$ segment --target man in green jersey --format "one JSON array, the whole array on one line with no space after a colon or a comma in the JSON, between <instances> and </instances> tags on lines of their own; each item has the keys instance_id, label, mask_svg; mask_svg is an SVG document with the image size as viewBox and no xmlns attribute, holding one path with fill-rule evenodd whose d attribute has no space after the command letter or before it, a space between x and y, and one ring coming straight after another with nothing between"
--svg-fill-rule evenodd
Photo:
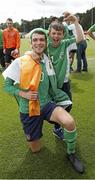
<instances>
[{"instance_id":1,"label":"man in green jersey","mask_svg":"<svg viewBox=\"0 0 95 180\"><path fill-rule=\"evenodd\" d=\"M78 43L79 42L83 40L84 36L83 37L83 32L80 27L77 19L76 16L73 15L67 12L65 13L64 14L64 20L67 21L72 21L75 25L77 37L75 38L64 39L64 26L62 24L58 23L51 23L49 27L49 35L50 41L48 41L48 45L47 50L48 48L48 54L51 60L56 74L57 80L57 87L61 89L67 93L71 100L72 100L72 97L70 89L70 84L68 79L69 73L69 58L68 47L70 50L70 45L71 45L76 42ZM64 139L64 137L62 129L58 124L56 124L53 131L54 135L61 139ZM72 107L72 106L69 106L67 109L67 110L69 113Z\"/></svg>"},{"instance_id":2,"label":"man in green jersey","mask_svg":"<svg viewBox=\"0 0 95 180\"><path fill-rule=\"evenodd\" d=\"M54 70L51 62L45 54L43 53L46 47L47 42L46 39L46 35L44 31L40 29L35 29L32 33L31 39L32 51L26 53L24 56L20 57L13 61L11 65L3 72L3 76L5 77L5 90L9 93L13 95L17 98L19 106L20 116L21 121L27 141L28 141L31 149L34 153L39 151L41 150L41 146L40 139L42 136L42 131L43 121L46 120L50 123L58 123L62 126L64 126L64 135L66 140L67 148L67 155L68 159L73 166L76 171L80 173L84 173L84 167L82 163L80 161L75 154L75 144L77 135L75 122L73 118L65 109L60 106L60 103L65 105L65 102L67 105L68 98L64 92L59 89L57 89L56 82L56 78ZM55 103L58 102L58 104Z\"/></svg>"}]
</instances>

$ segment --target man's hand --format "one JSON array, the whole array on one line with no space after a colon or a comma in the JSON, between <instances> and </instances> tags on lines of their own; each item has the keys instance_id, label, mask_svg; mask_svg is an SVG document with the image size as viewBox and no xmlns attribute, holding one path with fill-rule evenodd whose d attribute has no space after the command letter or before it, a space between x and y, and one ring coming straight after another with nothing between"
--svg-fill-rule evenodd
<instances>
[{"instance_id":1,"label":"man's hand","mask_svg":"<svg viewBox=\"0 0 95 180\"><path fill-rule=\"evenodd\" d=\"M21 91L19 92L19 96L20 96L26 99L36 101L38 98L38 92L36 91L32 91L30 90L26 92L25 91Z\"/></svg>"},{"instance_id":2,"label":"man's hand","mask_svg":"<svg viewBox=\"0 0 95 180\"><path fill-rule=\"evenodd\" d=\"M18 49L14 49L16 50L11 51L11 55L13 58L17 58L19 55L19 50Z\"/></svg>"},{"instance_id":3,"label":"man's hand","mask_svg":"<svg viewBox=\"0 0 95 180\"><path fill-rule=\"evenodd\" d=\"M71 13L67 11L66 10L63 14L64 18L67 18Z\"/></svg>"},{"instance_id":4,"label":"man's hand","mask_svg":"<svg viewBox=\"0 0 95 180\"><path fill-rule=\"evenodd\" d=\"M72 22L73 23L78 22L78 20L76 16L66 11L66 12L63 13L64 19L64 21Z\"/></svg>"},{"instance_id":5,"label":"man's hand","mask_svg":"<svg viewBox=\"0 0 95 180\"><path fill-rule=\"evenodd\" d=\"M3 49L3 53L6 54L6 49Z\"/></svg>"}]
</instances>

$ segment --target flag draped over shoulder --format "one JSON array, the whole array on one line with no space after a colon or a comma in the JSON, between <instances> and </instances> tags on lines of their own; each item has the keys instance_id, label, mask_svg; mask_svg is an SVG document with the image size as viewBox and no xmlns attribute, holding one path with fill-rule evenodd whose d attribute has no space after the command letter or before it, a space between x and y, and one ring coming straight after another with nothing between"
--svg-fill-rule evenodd
<instances>
[{"instance_id":1,"label":"flag draped over shoulder","mask_svg":"<svg viewBox=\"0 0 95 180\"><path fill-rule=\"evenodd\" d=\"M40 64L34 61L30 55L27 55L21 58L20 59L20 88L23 89L34 91L38 91L39 84L41 76L41 68ZM40 115L40 104L38 98L36 101L32 100L29 101L29 115L31 116Z\"/></svg>"},{"instance_id":2,"label":"flag draped over shoulder","mask_svg":"<svg viewBox=\"0 0 95 180\"><path fill-rule=\"evenodd\" d=\"M14 82L14 84L19 84L19 88L22 90L26 91L30 90L34 91L38 91L38 88L41 76L41 72L42 72L40 64L34 61L30 55L30 53L28 53L23 56L18 58L11 63L13 64L10 64L10 65L3 73L4 78L8 78L7 77L13 80ZM33 101L35 100L30 100L29 103L29 115L31 116L40 115L40 105L39 100ZM16 97L16 99L19 103L19 97Z\"/></svg>"}]
</instances>

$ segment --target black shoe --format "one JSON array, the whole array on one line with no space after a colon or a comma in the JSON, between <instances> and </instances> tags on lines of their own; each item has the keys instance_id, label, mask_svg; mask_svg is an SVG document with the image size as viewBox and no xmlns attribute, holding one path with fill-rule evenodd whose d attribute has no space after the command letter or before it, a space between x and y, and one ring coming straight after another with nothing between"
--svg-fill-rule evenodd
<instances>
[{"instance_id":1,"label":"black shoe","mask_svg":"<svg viewBox=\"0 0 95 180\"><path fill-rule=\"evenodd\" d=\"M74 70L71 65L70 67L70 72L73 72Z\"/></svg>"},{"instance_id":2,"label":"black shoe","mask_svg":"<svg viewBox=\"0 0 95 180\"><path fill-rule=\"evenodd\" d=\"M89 71L86 69L82 69L82 71L87 72Z\"/></svg>"},{"instance_id":3,"label":"black shoe","mask_svg":"<svg viewBox=\"0 0 95 180\"><path fill-rule=\"evenodd\" d=\"M81 70L75 70L77 71L73 71L76 73L81 73Z\"/></svg>"},{"instance_id":4,"label":"black shoe","mask_svg":"<svg viewBox=\"0 0 95 180\"><path fill-rule=\"evenodd\" d=\"M71 153L73 154L68 155L70 154L67 154L67 157L76 171L80 173L83 173L84 171L84 167L81 161L77 159L76 155L74 154L76 153Z\"/></svg>"},{"instance_id":5,"label":"black shoe","mask_svg":"<svg viewBox=\"0 0 95 180\"><path fill-rule=\"evenodd\" d=\"M59 139L64 141L65 139L64 138L64 134L62 128L57 128L59 129L54 128L53 130L53 134L58 138L59 138Z\"/></svg>"}]
</instances>

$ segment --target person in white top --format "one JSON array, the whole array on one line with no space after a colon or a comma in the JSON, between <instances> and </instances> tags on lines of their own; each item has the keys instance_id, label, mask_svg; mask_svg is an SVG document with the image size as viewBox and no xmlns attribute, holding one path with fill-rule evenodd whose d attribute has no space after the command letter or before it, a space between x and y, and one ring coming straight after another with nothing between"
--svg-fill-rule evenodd
<instances>
[{"instance_id":1,"label":"person in white top","mask_svg":"<svg viewBox=\"0 0 95 180\"><path fill-rule=\"evenodd\" d=\"M72 68L75 57L75 55L77 51L77 46L76 42L72 44L70 48L71 48L70 53L69 51L70 65L70 72L74 71L73 70L73 66ZM75 25L74 24L70 24L69 26L68 24L69 33L74 36L76 37L76 32Z\"/></svg>"}]
</instances>

